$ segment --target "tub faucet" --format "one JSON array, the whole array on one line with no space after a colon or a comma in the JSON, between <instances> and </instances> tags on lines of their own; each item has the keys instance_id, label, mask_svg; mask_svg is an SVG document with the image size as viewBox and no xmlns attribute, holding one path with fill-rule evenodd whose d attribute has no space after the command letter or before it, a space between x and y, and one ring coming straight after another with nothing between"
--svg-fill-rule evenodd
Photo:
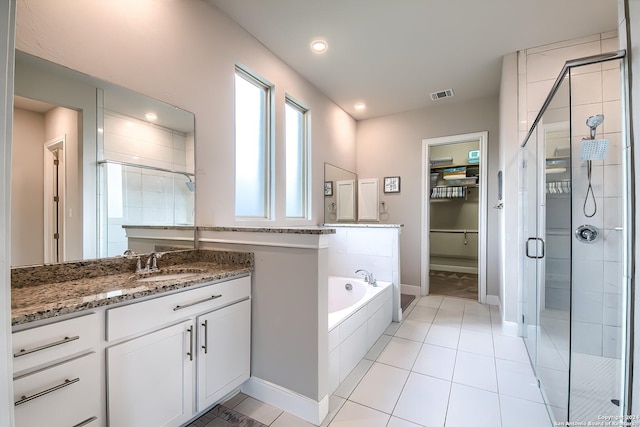
<instances>
[{"instance_id":1,"label":"tub faucet","mask_svg":"<svg viewBox=\"0 0 640 427\"><path fill-rule=\"evenodd\" d=\"M363 273L365 282L366 282L373 286L377 286L377 282L375 278L374 277L373 273L368 272L368 271L363 269L359 269L354 273Z\"/></svg>"}]
</instances>

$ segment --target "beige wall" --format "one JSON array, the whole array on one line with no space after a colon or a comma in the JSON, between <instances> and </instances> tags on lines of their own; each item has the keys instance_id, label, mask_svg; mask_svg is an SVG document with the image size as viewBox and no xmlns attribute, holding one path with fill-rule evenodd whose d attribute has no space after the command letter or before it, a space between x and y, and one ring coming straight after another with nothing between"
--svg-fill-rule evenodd
<instances>
[{"instance_id":1,"label":"beige wall","mask_svg":"<svg viewBox=\"0 0 640 427\"><path fill-rule=\"evenodd\" d=\"M82 152L79 142L79 127L78 112L73 110L61 107L57 107L45 113L45 142L65 135L66 184L64 221L65 243L65 261L83 259L82 236Z\"/></svg>"},{"instance_id":2,"label":"beige wall","mask_svg":"<svg viewBox=\"0 0 640 427\"><path fill-rule=\"evenodd\" d=\"M11 229L13 238L11 244L11 265L22 265L41 264L44 260L44 233L43 214L44 210L43 199L43 161L44 154L43 145L46 140L45 131L45 118L44 114L16 108L14 112L14 128L12 150L12 162L18 166L12 168L11 181Z\"/></svg>"},{"instance_id":3,"label":"beige wall","mask_svg":"<svg viewBox=\"0 0 640 427\"><path fill-rule=\"evenodd\" d=\"M15 166L12 170L12 197L11 201L12 219L12 262L13 266L40 264L44 262L44 176L43 172L44 152L44 143L58 137L65 136L66 154L66 170L67 184L65 196L66 207L64 214L65 227L64 231L66 260L82 259L82 186L80 177L82 173L78 160L81 155L78 146L78 112L64 108L57 107L44 114L16 108L14 114L14 138L12 161Z\"/></svg>"},{"instance_id":4,"label":"beige wall","mask_svg":"<svg viewBox=\"0 0 640 427\"><path fill-rule=\"evenodd\" d=\"M385 202L389 215L385 222L405 224L400 236L401 248L401 284L420 285L421 249L422 145L423 139L483 131L489 131L488 152L488 242L487 295L498 295L497 212L491 208L497 200L498 127L498 97L492 97L459 104L437 106L358 122L357 144L358 156L357 172L359 177L370 177L401 176L401 194L380 194L380 200Z\"/></svg>"},{"instance_id":5,"label":"beige wall","mask_svg":"<svg viewBox=\"0 0 640 427\"><path fill-rule=\"evenodd\" d=\"M178 106L196 114L196 224L201 225L234 225L234 71L237 63L275 84L275 220L268 225L316 224L323 221L323 163L327 161L355 171L355 121L346 113L235 23L205 1L161 1L142 0L127 2L70 0L62 2L18 0L16 47L29 53ZM285 220L284 185L284 103L286 93L310 108L312 149L312 213L310 221Z\"/></svg>"},{"instance_id":6,"label":"beige wall","mask_svg":"<svg viewBox=\"0 0 640 427\"><path fill-rule=\"evenodd\" d=\"M520 260L522 247L519 243L518 239L520 227L519 206L519 148L520 142L518 136L518 56L516 52L503 56L500 92L500 128L499 169L503 171L503 209L499 210L499 263L500 295L503 319L515 323L518 319L520 298L519 279L521 272L521 263L513 260Z\"/></svg>"}]
</instances>

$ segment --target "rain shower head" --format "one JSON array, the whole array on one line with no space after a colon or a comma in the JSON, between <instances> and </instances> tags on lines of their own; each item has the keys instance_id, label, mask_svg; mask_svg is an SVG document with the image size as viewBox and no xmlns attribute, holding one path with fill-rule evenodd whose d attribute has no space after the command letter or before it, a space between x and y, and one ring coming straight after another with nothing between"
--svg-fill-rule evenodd
<instances>
[{"instance_id":1,"label":"rain shower head","mask_svg":"<svg viewBox=\"0 0 640 427\"><path fill-rule=\"evenodd\" d=\"M595 139L596 129L599 125L603 123L604 119L604 115L600 114L596 115L594 115L589 117L586 121L587 126L590 128L590 139Z\"/></svg>"},{"instance_id":2,"label":"rain shower head","mask_svg":"<svg viewBox=\"0 0 640 427\"><path fill-rule=\"evenodd\" d=\"M582 138L580 150L580 159L589 161L598 160L603 160L607 153L609 140L605 139L596 139L596 129L604 120L604 115L598 114L589 117L586 121L587 126L590 128L590 138Z\"/></svg>"}]
</instances>

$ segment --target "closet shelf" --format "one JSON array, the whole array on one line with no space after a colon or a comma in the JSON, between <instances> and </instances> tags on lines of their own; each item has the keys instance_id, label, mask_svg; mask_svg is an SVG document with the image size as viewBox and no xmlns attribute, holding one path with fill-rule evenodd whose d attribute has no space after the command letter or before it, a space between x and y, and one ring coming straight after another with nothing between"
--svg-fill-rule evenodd
<instances>
[{"instance_id":1,"label":"closet shelf","mask_svg":"<svg viewBox=\"0 0 640 427\"><path fill-rule=\"evenodd\" d=\"M479 163L473 163L475 164L468 163L466 164L456 164L440 165L436 165L430 166L431 171L432 170L440 170L444 169L461 167L474 168L479 168Z\"/></svg>"}]
</instances>

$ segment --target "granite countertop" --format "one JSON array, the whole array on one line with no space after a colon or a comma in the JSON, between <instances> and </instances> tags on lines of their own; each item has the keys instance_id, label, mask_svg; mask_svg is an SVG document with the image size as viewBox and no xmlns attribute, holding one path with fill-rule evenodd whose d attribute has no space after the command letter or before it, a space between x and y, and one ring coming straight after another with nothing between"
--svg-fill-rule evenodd
<instances>
[{"instance_id":1,"label":"granite countertop","mask_svg":"<svg viewBox=\"0 0 640 427\"><path fill-rule=\"evenodd\" d=\"M355 228L400 228L404 227L404 224L375 223L325 223L324 226L327 227L342 227L346 228L350 227Z\"/></svg>"},{"instance_id":2,"label":"granite countertop","mask_svg":"<svg viewBox=\"0 0 640 427\"><path fill-rule=\"evenodd\" d=\"M245 276L253 271L253 254L227 251L207 251L191 250L164 254L158 262L160 268L158 272L135 274L136 259L120 257L102 260L83 261L53 265L23 267L12 269L11 312L13 326L131 300L160 294L166 292L195 286L216 280ZM167 280L163 279L162 274L180 274L186 272L190 275Z\"/></svg>"},{"instance_id":3,"label":"granite countertop","mask_svg":"<svg viewBox=\"0 0 640 427\"><path fill-rule=\"evenodd\" d=\"M307 234L312 235L331 234L335 234L335 230L321 226L310 226L288 227L269 227L235 226L198 226L196 230L201 231L236 232L253 232L268 233L291 234Z\"/></svg>"}]
</instances>

